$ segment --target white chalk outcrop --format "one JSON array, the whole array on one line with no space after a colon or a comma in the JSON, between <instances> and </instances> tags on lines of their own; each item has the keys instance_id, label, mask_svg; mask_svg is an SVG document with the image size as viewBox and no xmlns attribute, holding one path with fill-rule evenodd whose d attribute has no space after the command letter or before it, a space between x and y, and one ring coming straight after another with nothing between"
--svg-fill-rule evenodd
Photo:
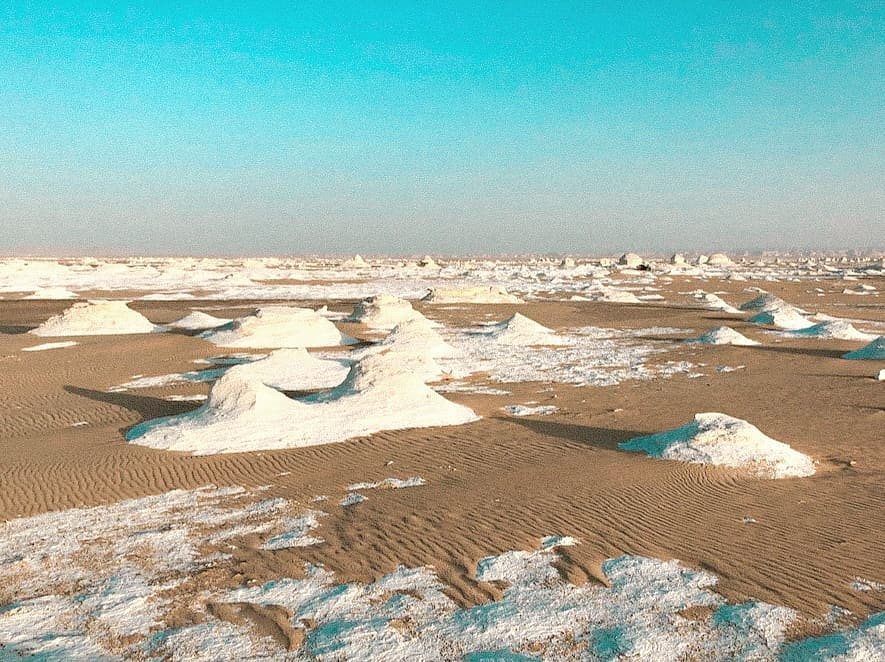
<instances>
[{"instance_id":1,"label":"white chalk outcrop","mask_svg":"<svg viewBox=\"0 0 885 662\"><path fill-rule=\"evenodd\" d=\"M44 351L48 350L66 348L78 345L79 343L72 341L62 341L60 342L51 342L22 348L21 351L28 352Z\"/></svg>"},{"instance_id":2,"label":"white chalk outcrop","mask_svg":"<svg viewBox=\"0 0 885 662\"><path fill-rule=\"evenodd\" d=\"M716 294L710 293L699 292L694 294L694 298L703 304L705 308L724 313L735 314L742 312L729 304Z\"/></svg>"},{"instance_id":3,"label":"white chalk outcrop","mask_svg":"<svg viewBox=\"0 0 885 662\"><path fill-rule=\"evenodd\" d=\"M686 339L685 342L692 343L722 345L753 346L761 344L749 338L728 326L720 326L698 337L694 338Z\"/></svg>"},{"instance_id":4,"label":"white chalk outcrop","mask_svg":"<svg viewBox=\"0 0 885 662\"><path fill-rule=\"evenodd\" d=\"M521 314L517 313L507 319L489 327L488 335L500 343L512 345L560 345L567 344L567 339L559 336L552 330Z\"/></svg>"},{"instance_id":5,"label":"white chalk outcrop","mask_svg":"<svg viewBox=\"0 0 885 662\"><path fill-rule=\"evenodd\" d=\"M192 311L191 313L167 325L172 328L188 331L199 331L213 329L228 324L234 320L216 317L210 314L199 311Z\"/></svg>"},{"instance_id":6,"label":"white chalk outcrop","mask_svg":"<svg viewBox=\"0 0 885 662\"><path fill-rule=\"evenodd\" d=\"M77 294L63 287L42 287L37 289L31 294L23 298L27 300L62 300L75 299L79 296Z\"/></svg>"},{"instance_id":7,"label":"white chalk outcrop","mask_svg":"<svg viewBox=\"0 0 885 662\"><path fill-rule=\"evenodd\" d=\"M685 426L661 433L637 438L619 444L620 448L631 451L643 451L653 457L692 463L718 465L744 469L759 477L772 479L809 476L815 473L814 463L811 458L793 449L788 445L766 436L757 428L746 421L720 413L701 413L695 415L694 420Z\"/></svg>"},{"instance_id":8,"label":"white chalk outcrop","mask_svg":"<svg viewBox=\"0 0 885 662\"><path fill-rule=\"evenodd\" d=\"M790 335L797 337L810 337L830 339L852 340L870 342L877 337L873 334L864 333L858 330L846 320L827 320L808 327L790 332Z\"/></svg>"},{"instance_id":9,"label":"white chalk outcrop","mask_svg":"<svg viewBox=\"0 0 885 662\"><path fill-rule=\"evenodd\" d=\"M426 255L421 259L417 263L418 266L425 269L441 269L441 265L436 262L433 257Z\"/></svg>"},{"instance_id":10,"label":"white chalk outcrop","mask_svg":"<svg viewBox=\"0 0 885 662\"><path fill-rule=\"evenodd\" d=\"M414 310L410 302L394 296L383 294L364 299L356 305L351 315L345 321L361 323L373 329L392 329L400 323L423 316L420 312Z\"/></svg>"},{"instance_id":11,"label":"white chalk outcrop","mask_svg":"<svg viewBox=\"0 0 885 662\"><path fill-rule=\"evenodd\" d=\"M432 390L417 376L383 355L371 355L352 367L345 382L333 390L301 400L291 399L254 378L231 371L216 382L206 403L194 411L182 415L149 421L131 429L126 437L133 443L160 449L209 454L300 447L339 442L384 430L459 425L478 419L472 410L447 400Z\"/></svg>"},{"instance_id":12,"label":"white chalk outcrop","mask_svg":"<svg viewBox=\"0 0 885 662\"><path fill-rule=\"evenodd\" d=\"M876 292L876 288L870 284L859 283L851 288L846 288L842 290L842 294L853 295L868 295Z\"/></svg>"},{"instance_id":13,"label":"white chalk outcrop","mask_svg":"<svg viewBox=\"0 0 885 662\"><path fill-rule=\"evenodd\" d=\"M444 340L434 328L432 323L422 316L408 320L398 325L379 343L356 353L355 357L367 362L368 357L375 356L375 361L386 361L390 369L408 372L418 377L425 382L436 381L452 375L438 364L436 359L457 357L461 353Z\"/></svg>"},{"instance_id":14,"label":"white chalk outcrop","mask_svg":"<svg viewBox=\"0 0 885 662\"><path fill-rule=\"evenodd\" d=\"M361 255L357 254L354 257L344 261L341 264L342 267L347 268L363 268L369 266L369 265L364 259Z\"/></svg>"},{"instance_id":15,"label":"white chalk outcrop","mask_svg":"<svg viewBox=\"0 0 885 662\"><path fill-rule=\"evenodd\" d=\"M788 305L784 300L768 292L764 292L755 298L740 305L739 308L742 311L747 311L758 312L781 308Z\"/></svg>"},{"instance_id":16,"label":"white chalk outcrop","mask_svg":"<svg viewBox=\"0 0 885 662\"><path fill-rule=\"evenodd\" d=\"M434 358L453 357L459 354L458 350L445 341L441 335L437 332L433 323L422 316L407 320L397 325L378 346L399 351L410 351L416 353L426 354Z\"/></svg>"},{"instance_id":17,"label":"white chalk outcrop","mask_svg":"<svg viewBox=\"0 0 885 662\"><path fill-rule=\"evenodd\" d=\"M39 336L72 336L95 335L135 334L162 332L162 328L154 324L144 316L128 307L126 301L94 300L76 303L62 313L50 318L29 333Z\"/></svg>"},{"instance_id":18,"label":"white chalk outcrop","mask_svg":"<svg viewBox=\"0 0 885 662\"><path fill-rule=\"evenodd\" d=\"M625 290L604 286L598 286L593 289L588 291L587 295L590 300L595 301L613 303L643 303L633 292Z\"/></svg>"},{"instance_id":19,"label":"white chalk outcrop","mask_svg":"<svg viewBox=\"0 0 885 662\"><path fill-rule=\"evenodd\" d=\"M621 255L618 261L618 265L630 268L636 268L644 264L643 258L635 253L629 252Z\"/></svg>"},{"instance_id":20,"label":"white chalk outcrop","mask_svg":"<svg viewBox=\"0 0 885 662\"><path fill-rule=\"evenodd\" d=\"M789 330L796 330L813 326L814 322L804 317L804 311L769 293L765 293L740 306L741 311L757 312L748 321L755 324L775 326Z\"/></svg>"},{"instance_id":21,"label":"white chalk outcrop","mask_svg":"<svg viewBox=\"0 0 885 662\"><path fill-rule=\"evenodd\" d=\"M347 376L350 368L349 363L343 360L327 359L320 359L313 356L303 348L286 348L273 351L267 357L253 362L236 365L226 372L244 378L254 378L273 388L286 391L308 391L332 388L341 384Z\"/></svg>"},{"instance_id":22,"label":"white chalk outcrop","mask_svg":"<svg viewBox=\"0 0 885 662\"><path fill-rule=\"evenodd\" d=\"M844 354L843 358L849 359L870 360L885 360L885 336L880 336L874 340L863 348Z\"/></svg>"},{"instance_id":23,"label":"white chalk outcrop","mask_svg":"<svg viewBox=\"0 0 885 662\"><path fill-rule=\"evenodd\" d=\"M217 329L205 332L199 336L221 347L252 348L295 348L326 347L344 344L354 344L358 341L340 332L331 321L311 309L281 306L270 306L258 309L250 315L235 320Z\"/></svg>"},{"instance_id":24,"label":"white chalk outcrop","mask_svg":"<svg viewBox=\"0 0 885 662\"><path fill-rule=\"evenodd\" d=\"M732 260L724 253L715 253L710 255L707 262L707 266L713 266L717 267L730 266L734 264Z\"/></svg>"},{"instance_id":25,"label":"white chalk outcrop","mask_svg":"<svg viewBox=\"0 0 885 662\"><path fill-rule=\"evenodd\" d=\"M519 303L523 301L518 297L509 293L503 287L485 286L453 288L433 288L422 300L431 303L490 303L494 304L501 303Z\"/></svg>"},{"instance_id":26,"label":"white chalk outcrop","mask_svg":"<svg viewBox=\"0 0 885 662\"><path fill-rule=\"evenodd\" d=\"M755 324L773 326L789 330L797 330L807 328L815 324L806 318L794 307L789 305L785 308L774 310L761 312L749 318L748 321Z\"/></svg>"}]
</instances>

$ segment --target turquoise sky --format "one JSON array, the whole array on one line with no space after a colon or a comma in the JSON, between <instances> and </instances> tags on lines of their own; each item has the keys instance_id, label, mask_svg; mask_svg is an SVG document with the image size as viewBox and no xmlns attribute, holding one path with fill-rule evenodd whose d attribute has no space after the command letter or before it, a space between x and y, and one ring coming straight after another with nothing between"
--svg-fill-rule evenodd
<instances>
[{"instance_id":1,"label":"turquoise sky","mask_svg":"<svg viewBox=\"0 0 885 662\"><path fill-rule=\"evenodd\" d=\"M537 253L789 248L885 248L885 4L881 2L407 2L279 2L255 9L248 3L10 3L0 4L0 252L132 253Z\"/></svg>"}]
</instances>

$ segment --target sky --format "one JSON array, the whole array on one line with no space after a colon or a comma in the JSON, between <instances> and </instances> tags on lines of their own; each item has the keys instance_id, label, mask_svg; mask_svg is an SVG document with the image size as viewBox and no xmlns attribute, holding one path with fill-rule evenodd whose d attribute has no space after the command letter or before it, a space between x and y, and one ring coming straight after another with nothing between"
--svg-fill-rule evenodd
<instances>
[{"instance_id":1,"label":"sky","mask_svg":"<svg viewBox=\"0 0 885 662\"><path fill-rule=\"evenodd\" d=\"M885 2L666 1L662 2L342 2L188 3L0 2L0 254L465 254L667 252L672 250L885 249Z\"/></svg>"}]
</instances>

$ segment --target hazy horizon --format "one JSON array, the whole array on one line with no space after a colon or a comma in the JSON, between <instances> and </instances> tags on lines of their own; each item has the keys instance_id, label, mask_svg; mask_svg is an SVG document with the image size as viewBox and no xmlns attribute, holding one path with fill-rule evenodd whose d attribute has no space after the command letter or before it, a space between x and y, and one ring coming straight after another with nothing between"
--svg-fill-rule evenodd
<instances>
[{"instance_id":1,"label":"hazy horizon","mask_svg":"<svg viewBox=\"0 0 885 662\"><path fill-rule=\"evenodd\" d=\"M649 2L618 8L565 2L549 8L523 2L480 7L458 2L435 8L394 3L272 4L248 13L222 6L151 9L69 3L44 12L10 3L0 7L0 215L0 254L66 255L462 255L667 253L844 250L881 251L885 246L885 12L877 2L815 2L793 7L683 5Z\"/></svg>"}]
</instances>

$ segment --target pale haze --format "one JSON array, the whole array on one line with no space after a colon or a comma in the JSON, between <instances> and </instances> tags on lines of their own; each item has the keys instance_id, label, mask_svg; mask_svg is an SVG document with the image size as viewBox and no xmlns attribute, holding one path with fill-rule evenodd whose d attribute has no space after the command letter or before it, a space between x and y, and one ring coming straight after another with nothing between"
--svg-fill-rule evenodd
<instances>
[{"instance_id":1,"label":"pale haze","mask_svg":"<svg viewBox=\"0 0 885 662\"><path fill-rule=\"evenodd\" d=\"M480 7L460 1L435 8L369 3L273 3L258 11L195 6L172 10L65 4L47 12L4 2L0 10L0 252L11 253L278 254L282 253L451 254L665 252L671 250L857 249L879 251L885 246L885 84L885 12L879 2L812 2L801 7L648 2L615 9L600 3L514 3Z\"/></svg>"}]
</instances>

